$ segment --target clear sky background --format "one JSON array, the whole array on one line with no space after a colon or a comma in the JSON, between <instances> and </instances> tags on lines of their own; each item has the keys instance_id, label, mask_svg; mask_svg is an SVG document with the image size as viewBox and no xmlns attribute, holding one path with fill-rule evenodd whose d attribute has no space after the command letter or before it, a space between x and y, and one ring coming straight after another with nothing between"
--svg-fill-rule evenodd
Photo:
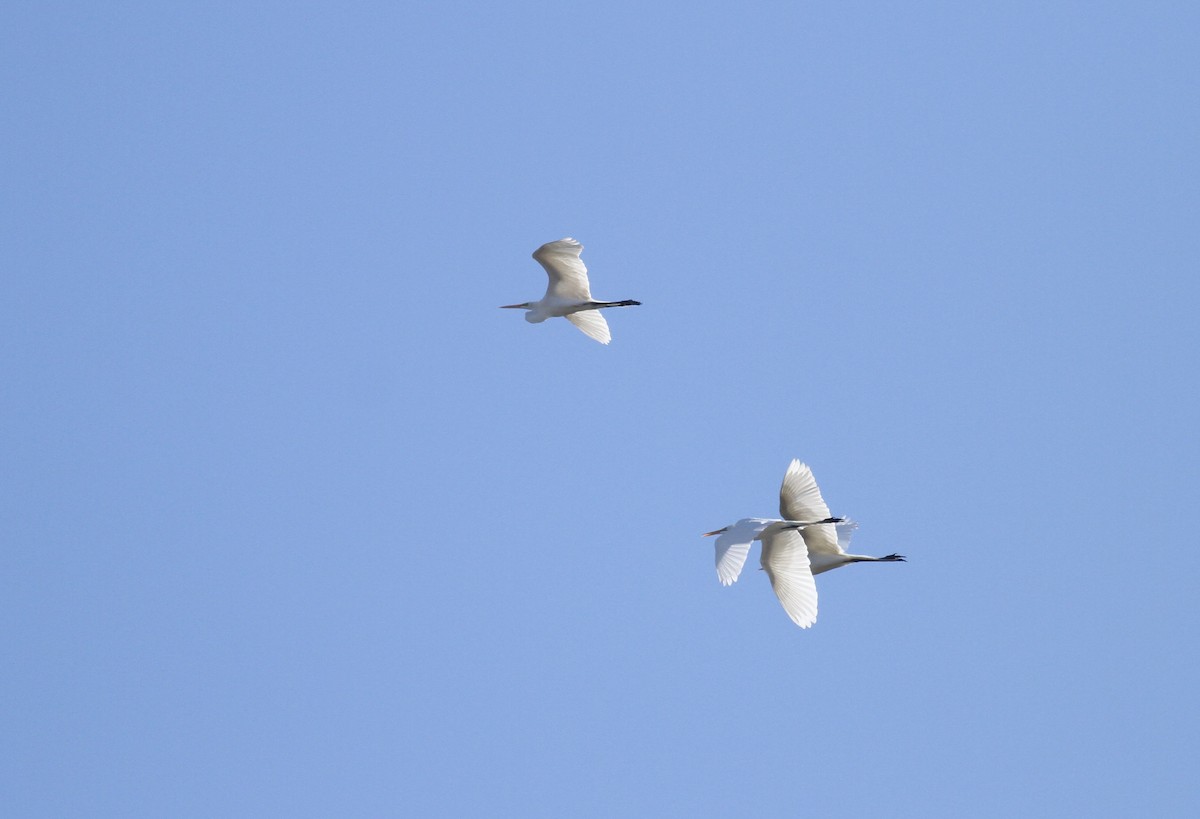
<instances>
[{"instance_id":1,"label":"clear sky background","mask_svg":"<svg viewBox=\"0 0 1200 819\"><path fill-rule=\"evenodd\" d=\"M0 9L2 322L0 792L11 816L864 816L1197 815L1198 496L1200 13L1194 3L1101 3L108 3L8 2ZM908 554L909 563L854 566L819 577L820 619L810 631L792 626L757 569L721 588L705 532L749 515L774 516L780 479L793 456L811 464L833 512L859 519L858 551ZM645 303L609 314L614 340L604 348L558 318L534 327L498 305L540 298L546 277L529 255L543 241L578 237L597 297Z\"/></svg>"}]
</instances>

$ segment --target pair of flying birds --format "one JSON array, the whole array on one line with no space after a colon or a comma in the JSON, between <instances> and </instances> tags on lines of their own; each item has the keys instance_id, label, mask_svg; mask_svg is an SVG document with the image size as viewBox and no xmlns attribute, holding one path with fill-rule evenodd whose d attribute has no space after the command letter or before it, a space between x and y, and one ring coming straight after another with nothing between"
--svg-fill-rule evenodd
<instances>
[{"instance_id":1,"label":"pair of flying birds","mask_svg":"<svg viewBox=\"0 0 1200 819\"><path fill-rule=\"evenodd\" d=\"M905 561L898 553L882 557L848 554L845 549L857 524L845 518L832 517L809 467L798 460L791 461L780 490L780 519L747 518L705 535L716 536L716 570L721 583L728 586L738 579L753 541L761 541L761 568L766 571L774 590L788 616L802 629L811 626L817 618L817 593L813 576L851 563ZM586 269L580 257L584 246L570 237L542 245L532 254L550 276L546 293L540 301L509 305L503 307L526 310L525 319L536 324L552 317L565 317L589 337L608 345L612 336L600 309L640 305L634 299L610 302L592 300Z\"/></svg>"}]
</instances>

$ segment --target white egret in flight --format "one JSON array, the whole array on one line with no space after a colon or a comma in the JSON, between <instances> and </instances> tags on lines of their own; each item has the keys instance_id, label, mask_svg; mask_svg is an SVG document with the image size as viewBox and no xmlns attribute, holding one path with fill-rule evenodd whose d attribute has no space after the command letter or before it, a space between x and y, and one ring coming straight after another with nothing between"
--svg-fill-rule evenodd
<instances>
[{"instance_id":1,"label":"white egret in flight","mask_svg":"<svg viewBox=\"0 0 1200 819\"><path fill-rule=\"evenodd\" d=\"M549 277L549 283L544 297L540 301L501 306L505 309L526 309L525 320L532 323L540 323L551 317L565 317L587 335L603 344L609 344L611 336L606 320L598 311L603 308L641 305L639 301L627 300L611 302L594 301L591 296L586 268L580 257L583 247L578 241L569 237L541 245L532 255L545 269Z\"/></svg>"},{"instance_id":2,"label":"white egret in flight","mask_svg":"<svg viewBox=\"0 0 1200 819\"><path fill-rule=\"evenodd\" d=\"M725 586L737 581L754 539L761 541L761 566L767 573L775 592L788 616L800 627L808 629L817 619L817 592L813 576L855 562L905 561L904 556L893 554L882 557L848 554L845 550L856 524L843 518L831 518L809 466L793 459L786 473L780 491L780 513L784 519L743 519L732 525L706 534L719 536L716 542L716 567L719 580Z\"/></svg>"}]
</instances>

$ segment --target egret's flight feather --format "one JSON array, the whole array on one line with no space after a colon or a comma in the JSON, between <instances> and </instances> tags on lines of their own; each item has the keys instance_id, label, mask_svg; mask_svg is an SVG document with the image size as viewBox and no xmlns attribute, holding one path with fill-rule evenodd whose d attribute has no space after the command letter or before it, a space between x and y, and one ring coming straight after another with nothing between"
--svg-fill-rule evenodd
<instances>
[{"instance_id":1,"label":"egret's flight feather","mask_svg":"<svg viewBox=\"0 0 1200 819\"><path fill-rule=\"evenodd\" d=\"M830 516L828 507L821 495L819 488L809 467L797 459L793 459L784 477L780 491L780 513L785 520L821 520ZM839 543L839 532L832 524L804 528L802 535L810 553L841 554L845 551Z\"/></svg>"},{"instance_id":2,"label":"egret's flight feather","mask_svg":"<svg viewBox=\"0 0 1200 819\"><path fill-rule=\"evenodd\" d=\"M584 311L566 315L566 318L588 336L603 344L609 344L611 340L611 334L607 322L601 313L597 311Z\"/></svg>"},{"instance_id":3,"label":"egret's flight feather","mask_svg":"<svg viewBox=\"0 0 1200 819\"><path fill-rule=\"evenodd\" d=\"M592 301L586 268L580 257L584 248L578 241L569 237L542 245L531 256L545 268L549 280L544 299L559 299L581 302Z\"/></svg>"},{"instance_id":4,"label":"egret's flight feather","mask_svg":"<svg viewBox=\"0 0 1200 819\"><path fill-rule=\"evenodd\" d=\"M766 534L762 540L761 564L768 576L775 592L786 613L800 628L807 628L815 623L817 616L817 592L805 542L801 535L804 530L785 530Z\"/></svg>"},{"instance_id":5,"label":"egret's flight feather","mask_svg":"<svg viewBox=\"0 0 1200 819\"><path fill-rule=\"evenodd\" d=\"M799 521L820 520L830 517L829 509L822 497L819 488L809 467L797 459L793 459L789 466L780 489L780 514L783 519Z\"/></svg>"},{"instance_id":6,"label":"egret's flight feather","mask_svg":"<svg viewBox=\"0 0 1200 819\"><path fill-rule=\"evenodd\" d=\"M737 580L747 558L751 544L769 524L769 520L749 518L740 520L720 534L715 543L715 553L716 569L720 582L724 585L730 585Z\"/></svg>"}]
</instances>

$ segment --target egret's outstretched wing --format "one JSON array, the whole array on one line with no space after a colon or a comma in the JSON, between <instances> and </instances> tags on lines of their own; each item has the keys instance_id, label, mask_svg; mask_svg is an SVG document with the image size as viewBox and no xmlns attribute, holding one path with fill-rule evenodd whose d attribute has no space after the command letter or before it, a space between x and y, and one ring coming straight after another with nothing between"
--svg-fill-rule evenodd
<instances>
[{"instance_id":1,"label":"egret's outstretched wing","mask_svg":"<svg viewBox=\"0 0 1200 819\"><path fill-rule=\"evenodd\" d=\"M752 541L772 522L764 519L742 519L731 526L719 536L715 544L717 574L722 585L729 585L736 581L747 558Z\"/></svg>"},{"instance_id":2,"label":"egret's outstretched wing","mask_svg":"<svg viewBox=\"0 0 1200 819\"><path fill-rule=\"evenodd\" d=\"M784 519L796 521L819 520L830 517L829 509L822 497L814 477L809 467L795 458L789 466L780 489L780 511ZM811 552L841 553L838 534L833 524L825 524L817 526L810 526L802 530L804 540Z\"/></svg>"},{"instance_id":3,"label":"egret's outstretched wing","mask_svg":"<svg viewBox=\"0 0 1200 819\"><path fill-rule=\"evenodd\" d=\"M580 257L583 247L578 241L568 237L542 245L532 255L548 273L549 281L545 298L550 299L560 299L573 302L584 302L592 300L589 287L586 268Z\"/></svg>"},{"instance_id":4,"label":"egret's outstretched wing","mask_svg":"<svg viewBox=\"0 0 1200 819\"><path fill-rule=\"evenodd\" d=\"M817 616L817 592L804 540L795 529L769 532L763 536L761 562L762 567L767 573L775 592L788 616L800 627L807 628L815 623Z\"/></svg>"},{"instance_id":5,"label":"egret's outstretched wing","mask_svg":"<svg viewBox=\"0 0 1200 819\"><path fill-rule=\"evenodd\" d=\"M789 466L780 489L780 513L785 520L804 521L819 520L830 517L830 512L822 497L810 468L795 458Z\"/></svg>"},{"instance_id":6,"label":"egret's outstretched wing","mask_svg":"<svg viewBox=\"0 0 1200 819\"><path fill-rule=\"evenodd\" d=\"M587 310L569 314L565 317L588 336L604 344L609 344L611 336L607 322L601 313L597 310Z\"/></svg>"}]
</instances>

